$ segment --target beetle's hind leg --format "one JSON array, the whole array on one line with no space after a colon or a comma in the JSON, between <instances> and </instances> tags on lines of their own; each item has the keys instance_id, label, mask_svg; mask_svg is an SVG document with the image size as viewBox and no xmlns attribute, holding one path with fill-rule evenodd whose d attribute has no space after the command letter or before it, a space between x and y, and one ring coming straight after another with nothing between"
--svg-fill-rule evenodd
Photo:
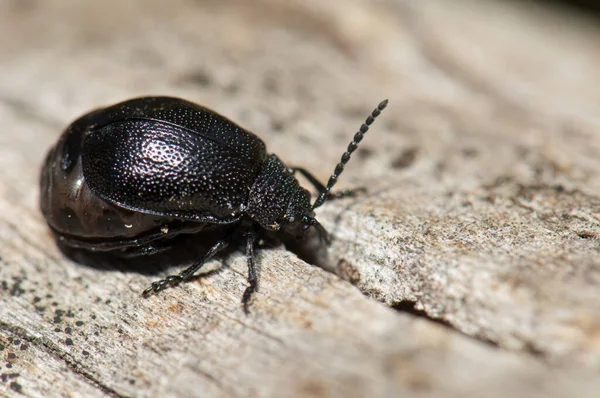
<instances>
[{"instance_id":1,"label":"beetle's hind leg","mask_svg":"<svg viewBox=\"0 0 600 398\"><path fill-rule=\"evenodd\" d=\"M150 287L144 290L142 294L147 295L152 292L157 292L164 289L168 286L177 284L191 277L195 273L211 258L224 249L229 246L232 236L230 236L219 241L209 249L207 253L198 261L176 275L171 275L161 280L153 282Z\"/></svg>"},{"instance_id":2,"label":"beetle's hind leg","mask_svg":"<svg viewBox=\"0 0 600 398\"><path fill-rule=\"evenodd\" d=\"M248 286L244 292L242 298L242 302L245 314L249 314L249 302L251 297L254 292L258 291L258 281L256 271L254 265L254 250L255 232L253 229L249 229L246 233L246 253L248 268Z\"/></svg>"},{"instance_id":3,"label":"beetle's hind leg","mask_svg":"<svg viewBox=\"0 0 600 398\"><path fill-rule=\"evenodd\" d=\"M326 191L326 187L314 177L311 173L304 169L299 167L289 167L294 172L298 172L304 176L315 188L320 194ZM367 190L363 187L359 187L351 190L349 189L345 189L341 191L329 192L327 196L327 200L337 199L345 197L354 197L359 193L363 193Z\"/></svg>"}]
</instances>

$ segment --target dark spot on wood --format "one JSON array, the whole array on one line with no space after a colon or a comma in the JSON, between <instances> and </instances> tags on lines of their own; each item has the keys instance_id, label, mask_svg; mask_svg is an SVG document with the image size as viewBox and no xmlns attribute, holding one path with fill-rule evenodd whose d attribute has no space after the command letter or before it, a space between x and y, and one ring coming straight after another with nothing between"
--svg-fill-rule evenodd
<instances>
[{"instance_id":1,"label":"dark spot on wood","mask_svg":"<svg viewBox=\"0 0 600 398\"><path fill-rule=\"evenodd\" d=\"M263 87L266 92L272 94L276 94L280 92L278 79L274 76L271 74L267 74L263 81Z\"/></svg>"},{"instance_id":2,"label":"dark spot on wood","mask_svg":"<svg viewBox=\"0 0 600 398\"><path fill-rule=\"evenodd\" d=\"M10 359L16 359L17 357L15 353L10 352L9 354L8 352L7 358Z\"/></svg>"},{"instance_id":3,"label":"dark spot on wood","mask_svg":"<svg viewBox=\"0 0 600 398\"><path fill-rule=\"evenodd\" d=\"M354 285L360 281L361 277L360 271L351 263L344 259L340 259L337 265L336 270L336 274L341 278L348 281Z\"/></svg>"},{"instance_id":4,"label":"dark spot on wood","mask_svg":"<svg viewBox=\"0 0 600 398\"><path fill-rule=\"evenodd\" d=\"M282 121L277 119L272 119L271 122L271 130L276 133L280 133L280 132L284 131L285 125L286 124Z\"/></svg>"},{"instance_id":5,"label":"dark spot on wood","mask_svg":"<svg viewBox=\"0 0 600 398\"><path fill-rule=\"evenodd\" d=\"M68 338L65 340L65 344L69 346L72 346L74 344L72 339L70 338Z\"/></svg>"},{"instance_id":6,"label":"dark spot on wood","mask_svg":"<svg viewBox=\"0 0 600 398\"><path fill-rule=\"evenodd\" d=\"M72 328L70 327L66 327L65 329L65 333L70 334L72 334Z\"/></svg>"},{"instance_id":7,"label":"dark spot on wood","mask_svg":"<svg viewBox=\"0 0 600 398\"><path fill-rule=\"evenodd\" d=\"M229 94L237 94L240 90L240 84L237 82L231 82L230 84L224 87L224 91L225 91Z\"/></svg>"},{"instance_id":8,"label":"dark spot on wood","mask_svg":"<svg viewBox=\"0 0 600 398\"><path fill-rule=\"evenodd\" d=\"M9 3L9 8L11 12L16 13L28 14L32 12L38 6L38 2L35 0L14 0Z\"/></svg>"},{"instance_id":9,"label":"dark spot on wood","mask_svg":"<svg viewBox=\"0 0 600 398\"><path fill-rule=\"evenodd\" d=\"M440 179L444 173L445 169L446 171L447 166L446 162L442 161L440 161L435 164L434 173L436 177L436 178Z\"/></svg>"},{"instance_id":10,"label":"dark spot on wood","mask_svg":"<svg viewBox=\"0 0 600 398\"><path fill-rule=\"evenodd\" d=\"M399 169L406 168L412 165L415 161L417 157L419 149L414 147L413 148L409 148L405 150L398 156L393 160L391 166L395 169Z\"/></svg>"},{"instance_id":11,"label":"dark spot on wood","mask_svg":"<svg viewBox=\"0 0 600 398\"><path fill-rule=\"evenodd\" d=\"M10 383L10 388L14 391L20 393L22 392L22 386L18 383L14 381Z\"/></svg>"},{"instance_id":12,"label":"dark spot on wood","mask_svg":"<svg viewBox=\"0 0 600 398\"><path fill-rule=\"evenodd\" d=\"M476 148L468 147L467 148L463 148L461 151L462 155L466 158L473 158L477 156L479 152Z\"/></svg>"},{"instance_id":13,"label":"dark spot on wood","mask_svg":"<svg viewBox=\"0 0 600 398\"><path fill-rule=\"evenodd\" d=\"M360 160L365 160L369 158L373 155L374 151L370 148L365 146L366 147L361 147L356 153L357 158L362 159Z\"/></svg>"},{"instance_id":14,"label":"dark spot on wood","mask_svg":"<svg viewBox=\"0 0 600 398\"><path fill-rule=\"evenodd\" d=\"M86 356L84 357L89 357L90 355L90 353L88 351L84 350L82 350L82 355Z\"/></svg>"},{"instance_id":15,"label":"dark spot on wood","mask_svg":"<svg viewBox=\"0 0 600 398\"><path fill-rule=\"evenodd\" d=\"M62 317L63 317L65 313L63 310L57 309L58 310L55 310L54 324L58 323L62 322Z\"/></svg>"},{"instance_id":16,"label":"dark spot on wood","mask_svg":"<svg viewBox=\"0 0 600 398\"><path fill-rule=\"evenodd\" d=\"M363 116L365 110L363 107L353 106L344 106L341 110L341 114L347 119L361 119Z\"/></svg>"},{"instance_id":17,"label":"dark spot on wood","mask_svg":"<svg viewBox=\"0 0 600 398\"><path fill-rule=\"evenodd\" d=\"M423 392L432 390L432 382L425 373L416 373L411 376L407 382L410 389L416 391L421 391Z\"/></svg>"},{"instance_id":18,"label":"dark spot on wood","mask_svg":"<svg viewBox=\"0 0 600 398\"><path fill-rule=\"evenodd\" d=\"M576 233L580 238L585 239L593 239L597 236L592 232L584 231L578 231L580 232L576 232Z\"/></svg>"},{"instance_id":19,"label":"dark spot on wood","mask_svg":"<svg viewBox=\"0 0 600 398\"><path fill-rule=\"evenodd\" d=\"M190 73L189 73L182 76L178 79L178 83L183 84L190 84L202 87L207 87L211 85L212 79L210 75L204 70L199 69Z\"/></svg>"},{"instance_id":20,"label":"dark spot on wood","mask_svg":"<svg viewBox=\"0 0 600 398\"><path fill-rule=\"evenodd\" d=\"M326 386L320 381L314 380L304 382L301 387L302 395L314 397L324 397L328 396Z\"/></svg>"},{"instance_id":21,"label":"dark spot on wood","mask_svg":"<svg viewBox=\"0 0 600 398\"><path fill-rule=\"evenodd\" d=\"M541 348L537 346L535 342L527 342L524 347L524 351L529 353L537 357L545 357L546 355L545 351Z\"/></svg>"},{"instance_id":22,"label":"dark spot on wood","mask_svg":"<svg viewBox=\"0 0 600 398\"><path fill-rule=\"evenodd\" d=\"M78 321L74 324L77 326L83 326L84 324L84 322L82 321Z\"/></svg>"},{"instance_id":23,"label":"dark spot on wood","mask_svg":"<svg viewBox=\"0 0 600 398\"><path fill-rule=\"evenodd\" d=\"M20 347L20 350L24 351L28 349L30 347L26 344L22 344Z\"/></svg>"},{"instance_id":24,"label":"dark spot on wood","mask_svg":"<svg viewBox=\"0 0 600 398\"><path fill-rule=\"evenodd\" d=\"M12 296L19 296L26 292L25 291L21 286L22 280L19 278L15 278L15 281L13 285L10 290L11 297Z\"/></svg>"}]
</instances>

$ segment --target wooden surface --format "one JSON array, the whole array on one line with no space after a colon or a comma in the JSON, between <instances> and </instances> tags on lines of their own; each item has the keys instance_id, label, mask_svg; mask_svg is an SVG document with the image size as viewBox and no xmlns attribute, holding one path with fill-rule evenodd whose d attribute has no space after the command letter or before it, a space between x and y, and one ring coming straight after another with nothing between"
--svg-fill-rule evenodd
<instances>
[{"instance_id":1,"label":"wooden surface","mask_svg":"<svg viewBox=\"0 0 600 398\"><path fill-rule=\"evenodd\" d=\"M597 396L600 386L600 64L600 29L595 21L561 11L497 1L228 1L4 1L0 8L0 395L12 396L269 397L576 397ZM325 181L354 131L377 103L387 97L391 102L340 180L340 187L367 186L367 195L326 204L317 215L333 236L330 259L353 284L301 261L280 247L257 251L262 287L246 317L239 303L245 284L245 256L237 251L210 266L219 271L143 300L139 294L149 283L184 266L148 259L148 267L131 269L116 261L88 266L67 258L56 246L38 210L38 174L44 154L68 123L88 109L149 93L180 96L211 107L258 133L287 164L305 166Z\"/></svg>"}]
</instances>

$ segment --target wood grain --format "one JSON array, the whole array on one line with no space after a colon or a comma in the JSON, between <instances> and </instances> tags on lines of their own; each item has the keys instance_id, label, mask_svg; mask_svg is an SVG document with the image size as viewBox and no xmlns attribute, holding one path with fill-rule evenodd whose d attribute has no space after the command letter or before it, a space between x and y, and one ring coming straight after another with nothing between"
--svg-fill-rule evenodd
<instances>
[{"instance_id":1,"label":"wood grain","mask_svg":"<svg viewBox=\"0 0 600 398\"><path fill-rule=\"evenodd\" d=\"M49 2L8 0L0 3L0 368L0 396L221 397L396 397L595 397L600 386L600 171L600 27L591 19L564 11L497 1L310 1L128 1L82 2L71 0ZM389 97L390 105L370 131L340 180L340 187L366 186L368 194L323 205L317 216L334 237L330 254L333 269L347 280L303 262L282 247L257 250L261 284L248 317L239 304L245 285L245 257L238 250L210 263L211 273L143 300L140 293L149 283L184 266L177 257L144 259L135 264L103 259L70 258L58 249L38 209L38 174L44 154L68 123L90 109L137 95L177 95L213 108L257 133L286 164L306 167L325 182L354 131L379 101Z\"/></svg>"}]
</instances>

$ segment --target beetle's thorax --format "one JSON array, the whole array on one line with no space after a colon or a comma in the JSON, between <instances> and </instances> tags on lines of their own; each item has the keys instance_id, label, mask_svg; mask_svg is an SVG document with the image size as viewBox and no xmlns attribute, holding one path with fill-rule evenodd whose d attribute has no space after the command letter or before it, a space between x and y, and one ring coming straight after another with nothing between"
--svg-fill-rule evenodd
<instances>
[{"instance_id":1,"label":"beetle's thorax","mask_svg":"<svg viewBox=\"0 0 600 398\"><path fill-rule=\"evenodd\" d=\"M265 229L273 231L282 231L297 235L303 232L303 220L315 218L310 201L310 194L306 189L302 188L291 170L282 163L276 155L270 155L256 179L250 191L246 214Z\"/></svg>"}]
</instances>

